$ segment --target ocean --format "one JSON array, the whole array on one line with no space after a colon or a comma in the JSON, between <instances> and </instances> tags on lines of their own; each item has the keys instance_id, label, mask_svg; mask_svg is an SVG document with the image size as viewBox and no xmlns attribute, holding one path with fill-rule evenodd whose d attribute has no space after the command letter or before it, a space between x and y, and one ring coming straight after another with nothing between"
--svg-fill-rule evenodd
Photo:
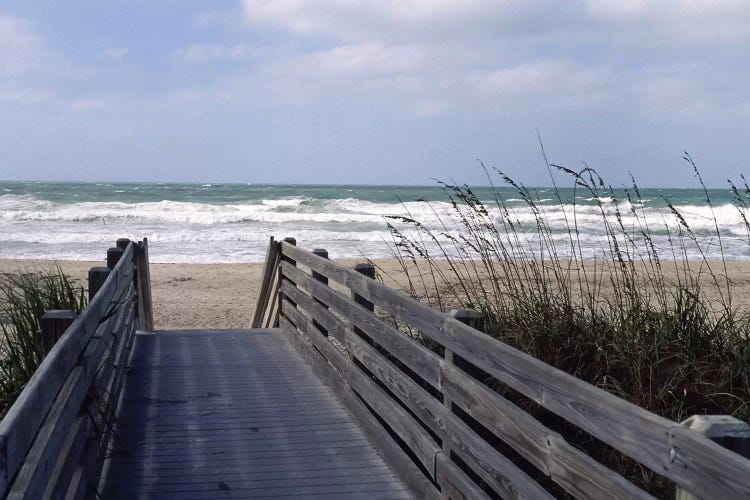
<instances>
[{"instance_id":1,"label":"ocean","mask_svg":"<svg viewBox=\"0 0 750 500\"><path fill-rule=\"evenodd\" d=\"M273 185L235 184L23 182L0 182L0 258L78 260L100 260L117 237L148 238L152 262L205 263L261 262L264 258L269 235L278 239L292 235L303 248L327 248L332 258L392 257L394 242L386 224L388 215L410 216L437 233L460 234L464 227L450 216L455 212L440 186ZM704 191L697 189L641 189L645 209L637 221L623 192L617 193L618 201L605 197L597 199L579 189L561 188L562 205L551 188L534 188L534 194L559 245L558 252L565 256L568 239L566 228L574 211L582 252L588 258L608 258L608 245L602 223L601 209L611 216L618 206L626 229L647 222L654 242L667 260L680 223L666 204L670 203L682 214L709 260L722 257L714 223L720 228L724 256L730 260L750 259L747 229L728 189L709 189L713 209L707 204ZM528 243L534 248L535 214L511 187L497 188L511 209L512 218L523 231L529 231ZM474 188L478 199L485 201L499 227L501 213L491 187ZM690 259L702 258L699 251L691 246L687 250Z\"/></svg>"}]
</instances>

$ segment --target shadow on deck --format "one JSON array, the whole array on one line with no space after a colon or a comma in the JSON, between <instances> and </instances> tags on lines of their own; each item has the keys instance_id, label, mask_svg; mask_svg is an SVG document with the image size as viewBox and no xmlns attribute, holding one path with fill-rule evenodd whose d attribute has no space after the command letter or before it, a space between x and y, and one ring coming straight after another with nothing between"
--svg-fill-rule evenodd
<instances>
[{"instance_id":1,"label":"shadow on deck","mask_svg":"<svg viewBox=\"0 0 750 500\"><path fill-rule=\"evenodd\" d=\"M114 499L159 498L192 499L304 496L326 498L409 498L407 490L369 443L348 412L277 329L138 332L136 337L120 404L116 427L115 450L104 466L101 488L103 498Z\"/></svg>"}]
</instances>

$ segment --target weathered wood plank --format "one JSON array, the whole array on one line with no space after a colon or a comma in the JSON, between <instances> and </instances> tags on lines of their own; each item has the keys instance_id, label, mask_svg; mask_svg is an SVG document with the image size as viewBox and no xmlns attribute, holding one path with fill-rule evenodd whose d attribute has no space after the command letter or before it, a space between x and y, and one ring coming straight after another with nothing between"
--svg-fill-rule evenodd
<instances>
[{"instance_id":1,"label":"weathered wood plank","mask_svg":"<svg viewBox=\"0 0 750 500\"><path fill-rule=\"evenodd\" d=\"M132 246L129 246L121 260L86 309L76 319L60 340L55 344L42 362L0 424L0 496L7 491L9 483L21 466L40 426L67 377L90 338L98 327L101 315L106 309L117 287L117 273L119 266L132 256Z\"/></svg>"},{"instance_id":2,"label":"weathered wood plank","mask_svg":"<svg viewBox=\"0 0 750 500\"><path fill-rule=\"evenodd\" d=\"M442 377L441 390L466 412L488 428L536 467L577 498L597 499L602 498L622 499L639 498L653 498L642 490L565 441L558 433L551 431L513 403L476 381L456 367L444 364L441 371Z\"/></svg>"},{"instance_id":3,"label":"weathered wood plank","mask_svg":"<svg viewBox=\"0 0 750 500\"><path fill-rule=\"evenodd\" d=\"M76 419L69 432L59 457L57 463L44 492L42 499L58 498L62 498L66 489L79 465L82 452L86 444L87 439L91 430L91 421L88 414L82 412Z\"/></svg>"},{"instance_id":4,"label":"weathered wood plank","mask_svg":"<svg viewBox=\"0 0 750 500\"><path fill-rule=\"evenodd\" d=\"M447 458L445 453L437 454L436 461L436 479L441 488L442 498L456 500L476 500L489 499L488 495L472 481L469 477Z\"/></svg>"},{"instance_id":5,"label":"weathered wood plank","mask_svg":"<svg viewBox=\"0 0 750 500\"><path fill-rule=\"evenodd\" d=\"M308 321L297 308L293 307L287 300L282 300L282 313L286 316L296 325L297 329L309 339L339 374L343 377L346 372L348 361L343 353L333 346L327 338L313 326L312 322Z\"/></svg>"},{"instance_id":6,"label":"weathered wood plank","mask_svg":"<svg viewBox=\"0 0 750 500\"><path fill-rule=\"evenodd\" d=\"M68 430L79 412L87 390L84 367L76 366L62 388L51 409L47 419L40 429L32 447L12 486L7 498L12 500L23 499L35 499L40 498L54 469Z\"/></svg>"},{"instance_id":7,"label":"weathered wood plank","mask_svg":"<svg viewBox=\"0 0 750 500\"><path fill-rule=\"evenodd\" d=\"M341 402L320 382L327 377L315 378L313 365L339 383L340 390L344 389L343 380L305 334L282 315L284 331L242 332L160 332L138 335L129 364L134 372L126 378L121 410L118 414L118 443L125 448L109 461L100 492L103 498L125 498L186 496L190 498L239 497L296 492L351 492L351 498L373 498L373 493L394 492L397 497L407 497L402 484L369 443ZM363 481L373 486L366 492L357 491ZM309 366L302 358L306 352L312 362ZM287 341L287 337L300 345L296 349ZM223 482L227 488L217 488L218 482ZM326 485L330 489L315 489Z\"/></svg>"},{"instance_id":8,"label":"weathered wood plank","mask_svg":"<svg viewBox=\"0 0 750 500\"><path fill-rule=\"evenodd\" d=\"M589 433L678 484L702 496L736 496L738 492L750 497L750 462L695 433L682 433L678 424L616 397L475 330L444 314L438 312L400 292L357 274L344 267L291 246L282 245L282 253L348 287L401 320L413 326L426 336L480 367L506 384ZM713 450L701 457L706 461L701 467L678 466L670 460L671 443L670 432L674 429L685 437L687 448ZM738 471L746 471L743 476L734 475Z\"/></svg>"},{"instance_id":9,"label":"weathered wood plank","mask_svg":"<svg viewBox=\"0 0 750 500\"><path fill-rule=\"evenodd\" d=\"M314 280L299 269L282 263L282 273L289 274L296 283L302 289L326 302L328 306L353 322L370 337L392 354L426 381L437 388L440 382L439 367L442 359L437 355L414 340L385 323L369 311L356 304L353 300L326 286Z\"/></svg>"},{"instance_id":10,"label":"weathered wood plank","mask_svg":"<svg viewBox=\"0 0 750 500\"><path fill-rule=\"evenodd\" d=\"M345 341L345 331L346 325L325 307L298 288L287 281L282 284L281 292L288 296L302 309L306 311L331 335L342 343Z\"/></svg>"},{"instance_id":11,"label":"weathered wood plank","mask_svg":"<svg viewBox=\"0 0 750 500\"><path fill-rule=\"evenodd\" d=\"M347 348L351 355L355 357L392 391L404 404L432 430L442 438L450 442L452 451L460 456L481 477L505 498L552 498L548 492L476 434L453 413L449 413L447 409L365 342L355 335L347 336ZM442 452L442 448L437 448L436 452ZM369 403L370 393L366 397Z\"/></svg>"},{"instance_id":12,"label":"weathered wood plank","mask_svg":"<svg viewBox=\"0 0 750 500\"><path fill-rule=\"evenodd\" d=\"M435 478L435 455L443 451L430 435L403 408L390 398L386 392L378 386L356 366L351 364L347 379L350 385L359 395L391 428L409 447L423 466L429 473L431 478Z\"/></svg>"},{"instance_id":13,"label":"weathered wood plank","mask_svg":"<svg viewBox=\"0 0 750 500\"><path fill-rule=\"evenodd\" d=\"M272 235L269 239L266 255L262 281L258 299L251 324L251 328L259 328L262 324L263 316L270 301L270 297L272 281L273 276L276 271L277 261L277 256L279 249L278 243L274 241L274 237Z\"/></svg>"},{"instance_id":14,"label":"weathered wood plank","mask_svg":"<svg viewBox=\"0 0 750 500\"><path fill-rule=\"evenodd\" d=\"M153 306L151 288L150 265L148 247L148 239L144 237L139 247L137 267L139 288L138 293L139 298L142 304L143 311L142 324L138 327L148 330L154 329L153 316Z\"/></svg>"}]
</instances>

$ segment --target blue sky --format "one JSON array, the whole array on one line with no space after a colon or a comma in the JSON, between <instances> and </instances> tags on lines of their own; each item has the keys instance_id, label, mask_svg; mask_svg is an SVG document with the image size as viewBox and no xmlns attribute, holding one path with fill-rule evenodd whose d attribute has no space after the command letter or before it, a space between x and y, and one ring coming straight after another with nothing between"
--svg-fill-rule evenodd
<instances>
[{"instance_id":1,"label":"blue sky","mask_svg":"<svg viewBox=\"0 0 750 500\"><path fill-rule=\"evenodd\" d=\"M512 174L527 184L549 184L536 133L541 133L550 161L576 168L586 161L614 185L627 182L627 171L649 186L693 186L695 181L681 158L683 150L691 151L710 185L723 186L727 177L738 178L750 157L750 4L743 0L526 1L490 0L276 0L44 1L10 0L0 4L0 179L47 180L194 181L430 184L433 177L477 184L484 179L477 158Z\"/></svg>"}]
</instances>

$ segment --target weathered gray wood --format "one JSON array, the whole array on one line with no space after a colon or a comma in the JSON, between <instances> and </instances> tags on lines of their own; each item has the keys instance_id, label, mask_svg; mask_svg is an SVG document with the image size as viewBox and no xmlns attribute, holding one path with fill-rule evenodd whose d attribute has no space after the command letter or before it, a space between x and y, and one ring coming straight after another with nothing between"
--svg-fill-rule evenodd
<instances>
[{"instance_id":1,"label":"weathered gray wood","mask_svg":"<svg viewBox=\"0 0 750 500\"><path fill-rule=\"evenodd\" d=\"M479 311L471 309L459 309L457 310L452 310L449 314L458 321L466 325L479 331L484 332L484 315Z\"/></svg>"},{"instance_id":2,"label":"weathered gray wood","mask_svg":"<svg viewBox=\"0 0 750 500\"><path fill-rule=\"evenodd\" d=\"M489 499L488 495L479 487L462 471L448 459L445 453L437 454L436 461L436 480L441 488L441 496L444 498L449 498L453 500L474 500Z\"/></svg>"},{"instance_id":3,"label":"weathered gray wood","mask_svg":"<svg viewBox=\"0 0 750 500\"><path fill-rule=\"evenodd\" d=\"M566 442L559 434L548 429L520 408L492 390L476 381L458 368L445 364L441 369L442 381L441 389L447 397L474 418L492 431L533 465L577 498L616 498L623 499L652 497L625 479Z\"/></svg>"},{"instance_id":4,"label":"weathered gray wood","mask_svg":"<svg viewBox=\"0 0 750 500\"><path fill-rule=\"evenodd\" d=\"M319 332L315 326L305 318L297 308L292 307L288 301L284 300L282 303L282 314L288 317L301 333L307 336L307 337L339 374L342 378L346 372L348 363L345 355L336 349L321 332Z\"/></svg>"},{"instance_id":5,"label":"weathered gray wood","mask_svg":"<svg viewBox=\"0 0 750 500\"><path fill-rule=\"evenodd\" d=\"M116 240L116 247L121 249L124 250L127 248L128 244L130 244L131 240L127 238L120 238Z\"/></svg>"},{"instance_id":6,"label":"weathered gray wood","mask_svg":"<svg viewBox=\"0 0 750 500\"><path fill-rule=\"evenodd\" d=\"M85 470L83 466L79 466L76 470L71 480L65 495L64 500L80 500L84 498L86 486L85 475Z\"/></svg>"},{"instance_id":7,"label":"weathered gray wood","mask_svg":"<svg viewBox=\"0 0 750 500\"><path fill-rule=\"evenodd\" d=\"M314 271L312 271L312 278L320 282L324 285L328 285L328 278L321 274ZM311 252L315 255L322 258L326 259L330 258L329 257L327 249L317 248ZM326 326L320 324L314 319L313 321L314 325L319 329L324 336L329 336L328 330L324 327ZM325 309L327 309L327 305L325 303L314 297L313 296L313 300Z\"/></svg>"},{"instance_id":8,"label":"weathered gray wood","mask_svg":"<svg viewBox=\"0 0 750 500\"><path fill-rule=\"evenodd\" d=\"M106 260L108 268L113 269L116 265L124 253L124 249L116 247L112 247L107 250L107 256Z\"/></svg>"},{"instance_id":9,"label":"weathered gray wood","mask_svg":"<svg viewBox=\"0 0 750 500\"><path fill-rule=\"evenodd\" d=\"M383 357L377 351L356 335L349 335L347 339L347 348L351 355L356 358L381 381L423 422L442 439L450 441L451 451L459 455L463 461L470 465L475 472L505 498L553 498L543 488L476 434L454 414L450 413L441 403L430 395ZM369 393L365 398L369 402Z\"/></svg>"},{"instance_id":10,"label":"weathered gray wood","mask_svg":"<svg viewBox=\"0 0 750 500\"><path fill-rule=\"evenodd\" d=\"M130 360L131 374L126 378L117 428L119 446L108 461L99 492L102 498L113 499L186 497L195 499L316 494L373 498L373 493L382 492L397 498L407 498L403 484L395 478L392 470L377 454L341 403L324 386L300 355L307 351L320 368L342 381L330 365L301 332L283 316L279 319L285 330L160 332L138 334ZM295 350L286 339L287 333L304 347Z\"/></svg>"},{"instance_id":11,"label":"weathered gray wood","mask_svg":"<svg viewBox=\"0 0 750 500\"><path fill-rule=\"evenodd\" d=\"M88 273L88 299L91 301L107 279L111 271L108 267L92 267Z\"/></svg>"},{"instance_id":12,"label":"weathered gray wood","mask_svg":"<svg viewBox=\"0 0 750 500\"><path fill-rule=\"evenodd\" d=\"M614 396L475 330L442 313L437 312L402 293L363 277L339 265L287 245L282 245L282 252L302 264L318 271L376 304L399 319L413 326L426 336L473 363L516 390L577 426L676 483L701 495L750 496L750 462L695 433L686 433L677 424ZM670 461L671 440L684 440L683 447L699 451L704 462L699 466L687 460L681 463Z\"/></svg>"},{"instance_id":13,"label":"weathered gray wood","mask_svg":"<svg viewBox=\"0 0 750 500\"><path fill-rule=\"evenodd\" d=\"M138 293L139 299L142 305L143 313L143 323L140 327L147 330L151 330L154 328L153 315L153 307L151 291L150 264L148 250L148 239L144 237L139 246L137 266L138 276L138 284L139 288Z\"/></svg>"},{"instance_id":14,"label":"weathered gray wood","mask_svg":"<svg viewBox=\"0 0 750 500\"><path fill-rule=\"evenodd\" d=\"M87 389L84 368L80 366L75 368L67 379L54 404L32 447L12 486L7 498L12 500L23 499L35 499L40 498L54 470L58 457L66 436L65 431L69 429L79 411Z\"/></svg>"},{"instance_id":15,"label":"weathered gray wood","mask_svg":"<svg viewBox=\"0 0 750 500\"><path fill-rule=\"evenodd\" d=\"M86 444L91 428L91 421L88 414L84 412L78 415L67 435L66 440L62 449L57 463L44 492L42 499L57 498L62 498L75 472L79 465L81 454Z\"/></svg>"},{"instance_id":16,"label":"weathered gray wood","mask_svg":"<svg viewBox=\"0 0 750 500\"><path fill-rule=\"evenodd\" d=\"M372 443L384 456L392 467L396 470L400 477L420 499L435 499L440 497L439 493L433 484L417 467L409 457L397 444L351 389L347 388L343 394L342 399Z\"/></svg>"},{"instance_id":17,"label":"weathered gray wood","mask_svg":"<svg viewBox=\"0 0 750 500\"><path fill-rule=\"evenodd\" d=\"M682 422L682 426L702 435L728 449L750 460L750 424L728 415L695 415ZM699 500L700 496L694 495L684 488L677 488L675 500ZM678 444L674 448L675 461L680 460L682 451Z\"/></svg>"},{"instance_id":18,"label":"weathered gray wood","mask_svg":"<svg viewBox=\"0 0 750 500\"><path fill-rule=\"evenodd\" d=\"M435 476L435 455L442 450L429 434L402 408L356 366L351 366L347 379L350 385L357 393L391 428L409 447L433 479Z\"/></svg>"},{"instance_id":19,"label":"weathered gray wood","mask_svg":"<svg viewBox=\"0 0 750 500\"><path fill-rule=\"evenodd\" d=\"M281 264L282 273L292 277L300 288L315 296L320 297L332 309L354 322L370 337L392 354L426 381L437 388L440 382L439 373L440 357L411 338L388 325L371 313L340 293L313 280L299 269ZM317 318L321 320L322 316Z\"/></svg>"},{"instance_id":20,"label":"weathered gray wood","mask_svg":"<svg viewBox=\"0 0 750 500\"><path fill-rule=\"evenodd\" d=\"M281 289L285 295L290 297L298 306L308 312L319 330L323 333L322 328L331 335L342 343L345 341L345 331L346 325L325 307L308 295L304 293L301 289L295 287L288 282L284 282Z\"/></svg>"},{"instance_id":21,"label":"weathered gray wood","mask_svg":"<svg viewBox=\"0 0 750 500\"><path fill-rule=\"evenodd\" d=\"M263 276L254 314L251 324L251 328L257 328L261 327L264 312L270 301L269 295L272 289L271 287L274 274L278 265L277 256L279 249L279 244L274 241L274 237L270 236L265 261Z\"/></svg>"},{"instance_id":22,"label":"weathered gray wood","mask_svg":"<svg viewBox=\"0 0 750 500\"><path fill-rule=\"evenodd\" d=\"M41 424L58 394L72 368L77 362L90 338L98 327L100 319L115 292L118 268L116 267L86 309L75 320L66 333L54 346L42 362L0 424L0 496L7 491L10 480L15 476L26 456ZM132 255L132 246L125 251L125 255Z\"/></svg>"},{"instance_id":23,"label":"weathered gray wood","mask_svg":"<svg viewBox=\"0 0 750 500\"><path fill-rule=\"evenodd\" d=\"M45 353L49 352L54 344L58 341L73 322L77 316L77 312L70 310L51 310L45 312L40 319L42 342L42 346Z\"/></svg>"}]
</instances>

